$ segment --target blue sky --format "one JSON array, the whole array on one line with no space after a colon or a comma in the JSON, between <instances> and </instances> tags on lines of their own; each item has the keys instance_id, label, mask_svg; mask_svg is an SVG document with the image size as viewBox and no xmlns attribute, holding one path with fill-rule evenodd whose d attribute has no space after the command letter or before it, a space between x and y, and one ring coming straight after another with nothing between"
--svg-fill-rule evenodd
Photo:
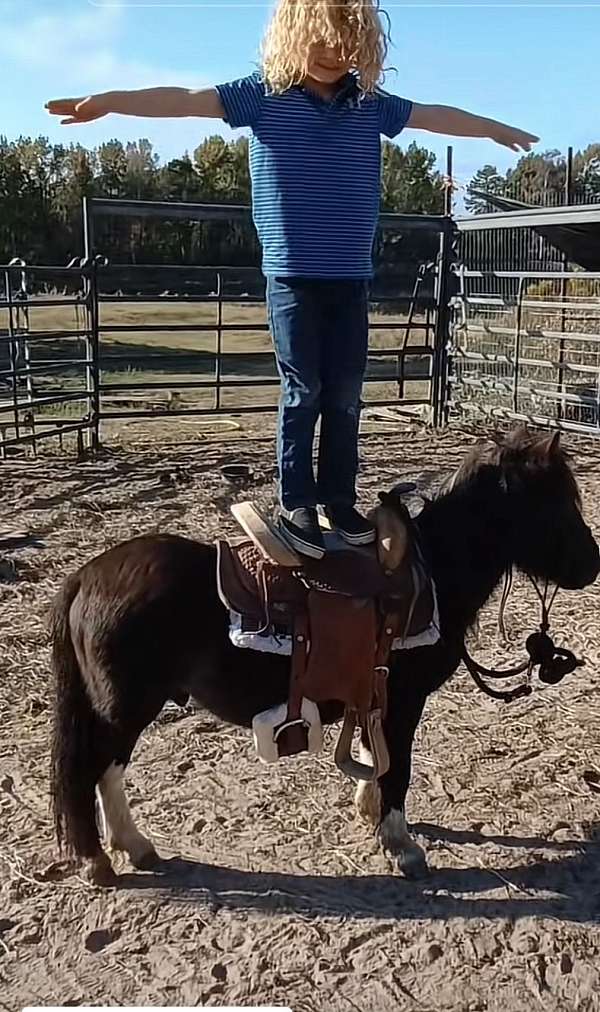
<instances>
[{"instance_id":1,"label":"blue sky","mask_svg":"<svg viewBox=\"0 0 600 1012\"><path fill-rule=\"evenodd\" d=\"M226 125L190 120L137 120L117 116L82 128L65 128L50 119L43 109L45 100L109 89L171 84L195 87L230 79L252 71L270 4L236 0L124 0L0 0L0 133L9 137L46 135L53 141L79 140L88 147L107 139L149 137L163 160L193 149L208 132L232 136ZM554 4L497 0L493 6L472 0L469 5L444 0L431 4L414 0L411 4L387 3L394 44L389 61L397 70L387 76L387 88L416 100L455 105L540 133L542 148L580 148L600 139L600 4L569 2ZM455 141L456 176L466 179L485 161L505 169L518 158L489 142L460 140ZM407 130L400 143L416 139L443 157L447 139Z\"/></svg>"}]
</instances>

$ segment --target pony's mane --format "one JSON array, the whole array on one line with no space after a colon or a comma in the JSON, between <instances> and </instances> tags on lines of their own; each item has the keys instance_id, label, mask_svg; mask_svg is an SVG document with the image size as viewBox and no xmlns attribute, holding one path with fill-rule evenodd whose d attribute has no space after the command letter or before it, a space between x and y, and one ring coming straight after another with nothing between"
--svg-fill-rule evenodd
<instances>
[{"instance_id":1,"label":"pony's mane","mask_svg":"<svg viewBox=\"0 0 600 1012\"><path fill-rule=\"evenodd\" d=\"M498 433L473 448L458 469L452 481L452 488L472 483L484 469L499 468L506 476L519 474L523 476L532 476L536 472L547 475L551 470L557 481L561 481L570 495L578 502L580 498L578 487L572 472L567 453L560 444L558 433L542 436L533 434L525 427L521 426L506 433Z\"/></svg>"}]
</instances>

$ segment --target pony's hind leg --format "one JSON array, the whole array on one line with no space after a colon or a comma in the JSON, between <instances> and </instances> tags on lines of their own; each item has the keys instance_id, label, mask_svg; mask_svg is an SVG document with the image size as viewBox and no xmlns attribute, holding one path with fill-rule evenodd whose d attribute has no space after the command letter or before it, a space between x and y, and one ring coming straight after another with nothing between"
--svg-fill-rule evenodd
<instances>
[{"instance_id":1,"label":"pony's hind leg","mask_svg":"<svg viewBox=\"0 0 600 1012\"><path fill-rule=\"evenodd\" d=\"M96 786L104 833L104 846L109 850L126 852L135 868L146 870L156 866L160 859L151 841L138 830L133 820L123 786L123 780L126 764L118 761L113 761L104 772Z\"/></svg>"}]
</instances>

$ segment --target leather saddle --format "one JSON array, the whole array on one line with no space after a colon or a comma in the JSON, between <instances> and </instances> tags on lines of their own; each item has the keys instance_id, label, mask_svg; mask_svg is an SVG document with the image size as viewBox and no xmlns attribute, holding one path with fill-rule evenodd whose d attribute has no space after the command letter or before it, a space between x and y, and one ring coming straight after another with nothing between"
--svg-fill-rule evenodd
<instances>
[{"instance_id":1,"label":"leather saddle","mask_svg":"<svg viewBox=\"0 0 600 1012\"><path fill-rule=\"evenodd\" d=\"M355 548L336 542L320 561L298 555L278 543L275 529L248 503L235 513L250 537L238 543L218 540L218 589L223 604L240 619L244 631L291 639L291 670L287 704L256 716L253 725L259 755L268 762L304 751L318 751L323 740L317 703L336 700L344 704L344 722L335 753L336 764L347 774L358 779L375 780L389 769L389 757L382 726L386 715L389 656L394 642L425 631L432 622L435 606L433 590L416 541L408 536L410 521L382 506L374 513L379 536L374 546ZM374 766L356 761L350 753L356 726L366 734Z\"/></svg>"}]
</instances>

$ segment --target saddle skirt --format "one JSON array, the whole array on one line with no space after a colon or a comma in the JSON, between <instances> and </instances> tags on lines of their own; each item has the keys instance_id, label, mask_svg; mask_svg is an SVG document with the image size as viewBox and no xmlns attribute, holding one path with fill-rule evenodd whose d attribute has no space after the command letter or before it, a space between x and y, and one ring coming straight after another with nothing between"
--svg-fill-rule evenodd
<instances>
[{"instance_id":1,"label":"saddle skirt","mask_svg":"<svg viewBox=\"0 0 600 1012\"><path fill-rule=\"evenodd\" d=\"M317 752L322 738L317 704L336 700L344 706L345 719L335 756L337 765L352 777L375 780L390 767L383 727L386 712L389 656L393 646L430 634L438 616L435 592L416 543L407 545L394 569L386 569L375 546L355 548L340 542L321 559L294 557L290 566L282 563L263 551L261 542L249 539L236 543L217 541L217 583L219 595L242 635L254 637L260 642L288 643L291 660L287 708L276 707L254 717L253 730L258 756L267 761L304 751ZM353 759L350 753L355 726L361 726L374 759L372 768Z\"/></svg>"},{"instance_id":2,"label":"saddle skirt","mask_svg":"<svg viewBox=\"0 0 600 1012\"><path fill-rule=\"evenodd\" d=\"M230 610L229 629L229 637L233 646L240 649L248 649L257 652L274 654L287 657L291 656L293 644L291 635L285 628L260 630L256 628L257 623L249 622L239 613ZM434 605L431 623L421 631L410 633L403 637L398 636L394 638L391 649L393 653L433 646L440 640L439 623L439 612L435 584L432 585Z\"/></svg>"},{"instance_id":3,"label":"saddle skirt","mask_svg":"<svg viewBox=\"0 0 600 1012\"><path fill-rule=\"evenodd\" d=\"M288 656L292 651L292 629L294 616L305 610L309 589L352 598L353 602L345 613L345 628L336 630L345 639L351 639L348 627L359 604L366 599L375 600L378 612L396 614L398 618L392 649L398 650L431 645L439 640L439 620L435 588L415 550L407 556L398 570L386 573L379 564L375 550L372 546L356 548L337 547L334 538L327 539L330 550L323 560L303 558L301 569L292 569L266 562L252 541L218 542L217 584L221 601L230 612L231 620L230 634L234 645Z\"/></svg>"}]
</instances>

